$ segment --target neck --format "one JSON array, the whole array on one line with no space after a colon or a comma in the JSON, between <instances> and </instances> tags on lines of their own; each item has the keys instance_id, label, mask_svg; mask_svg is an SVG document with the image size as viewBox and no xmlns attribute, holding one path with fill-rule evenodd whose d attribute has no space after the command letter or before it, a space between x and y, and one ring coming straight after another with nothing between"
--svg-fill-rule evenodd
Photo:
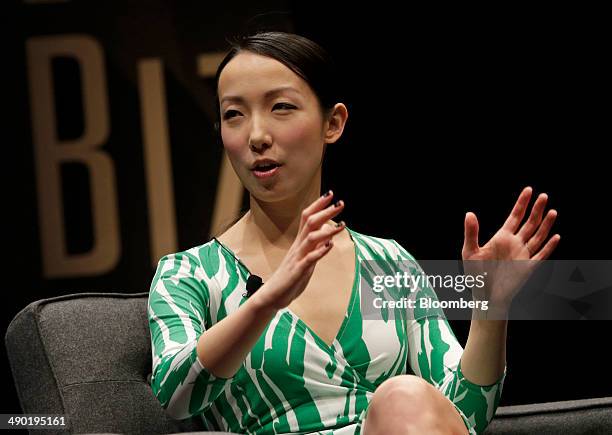
<instances>
[{"instance_id":1,"label":"neck","mask_svg":"<svg viewBox=\"0 0 612 435\"><path fill-rule=\"evenodd\" d=\"M264 202L250 195L250 209L244 218L243 234L244 246L261 247L273 247L286 251L290 248L298 234L302 211L320 196L321 182L320 167L312 182L303 190L288 198L273 202Z\"/></svg>"}]
</instances>

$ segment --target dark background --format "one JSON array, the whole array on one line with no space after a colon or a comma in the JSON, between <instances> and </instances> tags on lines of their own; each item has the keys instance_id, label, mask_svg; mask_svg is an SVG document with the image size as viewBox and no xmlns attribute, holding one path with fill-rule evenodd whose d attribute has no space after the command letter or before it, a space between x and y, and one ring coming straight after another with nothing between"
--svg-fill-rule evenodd
<instances>
[{"instance_id":1,"label":"dark background","mask_svg":"<svg viewBox=\"0 0 612 435\"><path fill-rule=\"evenodd\" d=\"M330 188L347 203L341 218L355 231L397 240L417 259L460 259L463 236L463 217L468 210L478 214L482 245L500 228L524 186L549 194L549 207L559 211L554 231L563 237L551 259L610 259L610 168L609 111L609 44L604 44L603 12L594 9L514 7L450 9L438 5L429 10L403 9L391 3L377 2L357 8L350 4L277 1L235 2L228 6L192 1L73 2L12 4L8 14L14 27L4 68L10 75L7 88L11 107L4 116L11 139L5 142L4 167L5 214L10 220L5 229L4 290L0 328L4 332L14 315L37 299L84 291L147 292L154 271L151 267L139 103L135 79L137 60L149 56L163 59L170 132L179 250L207 242L222 149L213 132L214 81L196 76L196 55L206 52L226 50L225 36L254 26L293 31L314 39L329 50L340 66L349 118L343 137L326 151L323 189ZM86 33L104 45L112 132L104 149L112 156L116 170L122 250L120 262L111 272L102 276L61 279L43 279L25 50L26 39L36 35ZM604 358L610 323L603 321L513 321L508 326L507 360L508 370L500 405L610 396L612 392L609 359ZM76 163L62 168L67 242L71 253L85 252L92 247L87 172ZM59 138L78 138L83 128L78 87L78 66L69 60L59 58L54 64ZM0 371L4 402L2 413L21 412L3 346ZM459 341L465 346L469 322L450 321Z\"/></svg>"}]
</instances>

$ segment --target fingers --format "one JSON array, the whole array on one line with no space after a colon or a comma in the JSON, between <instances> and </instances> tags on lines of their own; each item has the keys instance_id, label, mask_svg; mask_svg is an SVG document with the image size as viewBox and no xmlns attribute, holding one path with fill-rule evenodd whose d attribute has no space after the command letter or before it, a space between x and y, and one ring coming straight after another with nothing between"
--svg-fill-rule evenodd
<instances>
[{"instance_id":1,"label":"fingers","mask_svg":"<svg viewBox=\"0 0 612 435\"><path fill-rule=\"evenodd\" d=\"M339 200L330 205L326 208L312 215L306 220L305 227L308 231L312 231L317 230L325 223L343 211L345 203L341 200Z\"/></svg>"},{"instance_id":2,"label":"fingers","mask_svg":"<svg viewBox=\"0 0 612 435\"><path fill-rule=\"evenodd\" d=\"M333 191L329 190L312 203L302 211L301 219L299 228L298 233L299 234L304 226L308 217L319 211L323 209L330 204L333 198Z\"/></svg>"},{"instance_id":3,"label":"fingers","mask_svg":"<svg viewBox=\"0 0 612 435\"><path fill-rule=\"evenodd\" d=\"M464 237L464 244L463 248L462 253L463 258L469 257L472 253L477 252L479 248L478 241L478 221L476 216L474 213L468 212L465 217L464 228L465 226Z\"/></svg>"},{"instance_id":4,"label":"fingers","mask_svg":"<svg viewBox=\"0 0 612 435\"><path fill-rule=\"evenodd\" d=\"M306 237L302 244L302 248L306 253L314 249L321 243L325 244L326 242L333 243L332 237L337 234L344 229L345 225L344 221L340 221L335 225L324 225L318 230L310 232Z\"/></svg>"},{"instance_id":5,"label":"fingers","mask_svg":"<svg viewBox=\"0 0 612 435\"><path fill-rule=\"evenodd\" d=\"M535 235L527 242L528 248L530 252L537 252L547 237L557 216L556 210L549 210L542 224L538 229Z\"/></svg>"},{"instance_id":6,"label":"fingers","mask_svg":"<svg viewBox=\"0 0 612 435\"><path fill-rule=\"evenodd\" d=\"M334 192L330 191L328 195L319 198L303 211L300 231L298 235L300 239L299 244L299 252L305 266L317 261L328 252L332 248L333 244L332 238L345 228L345 223L342 221L335 225L323 225L327 222L340 213L344 208L344 202L340 200L330 204Z\"/></svg>"},{"instance_id":7,"label":"fingers","mask_svg":"<svg viewBox=\"0 0 612 435\"><path fill-rule=\"evenodd\" d=\"M299 262L299 268L308 272L305 273L311 273L319 259L320 259L330 251L333 246L333 241L331 238L336 234L344 229L345 225L343 221L340 221L337 226L325 225L320 230L309 233L306 239L299 248L302 259Z\"/></svg>"},{"instance_id":8,"label":"fingers","mask_svg":"<svg viewBox=\"0 0 612 435\"><path fill-rule=\"evenodd\" d=\"M526 209L531 197L532 191L532 187L526 187L521 193L510 214L503 226L503 228L509 231L513 234L515 234L520 224L524 217Z\"/></svg>"},{"instance_id":9,"label":"fingers","mask_svg":"<svg viewBox=\"0 0 612 435\"><path fill-rule=\"evenodd\" d=\"M312 204L317 206L315 207L305 209L302 215L302 224L298 237L303 241L310 233L319 229L326 222L341 212L344 208L344 202L341 200L329 205L325 208L321 209L325 203L329 203L330 202L329 198L325 198L323 201L317 200Z\"/></svg>"},{"instance_id":10,"label":"fingers","mask_svg":"<svg viewBox=\"0 0 612 435\"><path fill-rule=\"evenodd\" d=\"M544 260L548 258L554 250L558 244L560 240L561 236L558 234L556 234L552 237L551 237L541 251L531 258L531 260Z\"/></svg>"},{"instance_id":11,"label":"fingers","mask_svg":"<svg viewBox=\"0 0 612 435\"><path fill-rule=\"evenodd\" d=\"M325 243L322 243L317 247L306 255L303 260L306 266L312 265L329 252L333 246L333 240L329 240Z\"/></svg>"},{"instance_id":12,"label":"fingers","mask_svg":"<svg viewBox=\"0 0 612 435\"><path fill-rule=\"evenodd\" d=\"M540 225L542 221L543 216L545 207L548 197L545 193L541 193L538 197L533 207L529 217L527 221L521 228L517 234L523 241L529 240L536 230Z\"/></svg>"}]
</instances>

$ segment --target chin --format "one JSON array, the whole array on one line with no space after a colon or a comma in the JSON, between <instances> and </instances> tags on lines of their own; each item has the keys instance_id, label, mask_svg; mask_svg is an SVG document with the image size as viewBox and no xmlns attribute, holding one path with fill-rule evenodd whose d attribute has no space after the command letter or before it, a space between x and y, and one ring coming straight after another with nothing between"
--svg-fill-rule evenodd
<instances>
[{"instance_id":1,"label":"chin","mask_svg":"<svg viewBox=\"0 0 612 435\"><path fill-rule=\"evenodd\" d=\"M276 202L282 201L291 197L297 192L297 189L291 186L281 185L278 182L269 186L256 186L251 190L249 190L250 194L259 201L271 203Z\"/></svg>"}]
</instances>

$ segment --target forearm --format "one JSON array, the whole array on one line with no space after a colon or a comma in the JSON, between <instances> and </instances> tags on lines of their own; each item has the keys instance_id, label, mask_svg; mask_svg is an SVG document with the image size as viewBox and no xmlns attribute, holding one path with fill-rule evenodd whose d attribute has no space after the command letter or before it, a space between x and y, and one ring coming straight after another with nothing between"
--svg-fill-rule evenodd
<instances>
[{"instance_id":1,"label":"forearm","mask_svg":"<svg viewBox=\"0 0 612 435\"><path fill-rule=\"evenodd\" d=\"M230 378L234 376L270 321L275 315L277 311L269 308L262 302L261 291L252 295L235 312L230 314L202 334L197 342L197 355L202 365L215 376L225 378Z\"/></svg>"},{"instance_id":2,"label":"forearm","mask_svg":"<svg viewBox=\"0 0 612 435\"><path fill-rule=\"evenodd\" d=\"M466 379L475 384L484 386L493 384L500 379L504 371L506 360L507 320L484 320L473 317L471 323L468 338L461 359L461 369Z\"/></svg>"}]
</instances>

